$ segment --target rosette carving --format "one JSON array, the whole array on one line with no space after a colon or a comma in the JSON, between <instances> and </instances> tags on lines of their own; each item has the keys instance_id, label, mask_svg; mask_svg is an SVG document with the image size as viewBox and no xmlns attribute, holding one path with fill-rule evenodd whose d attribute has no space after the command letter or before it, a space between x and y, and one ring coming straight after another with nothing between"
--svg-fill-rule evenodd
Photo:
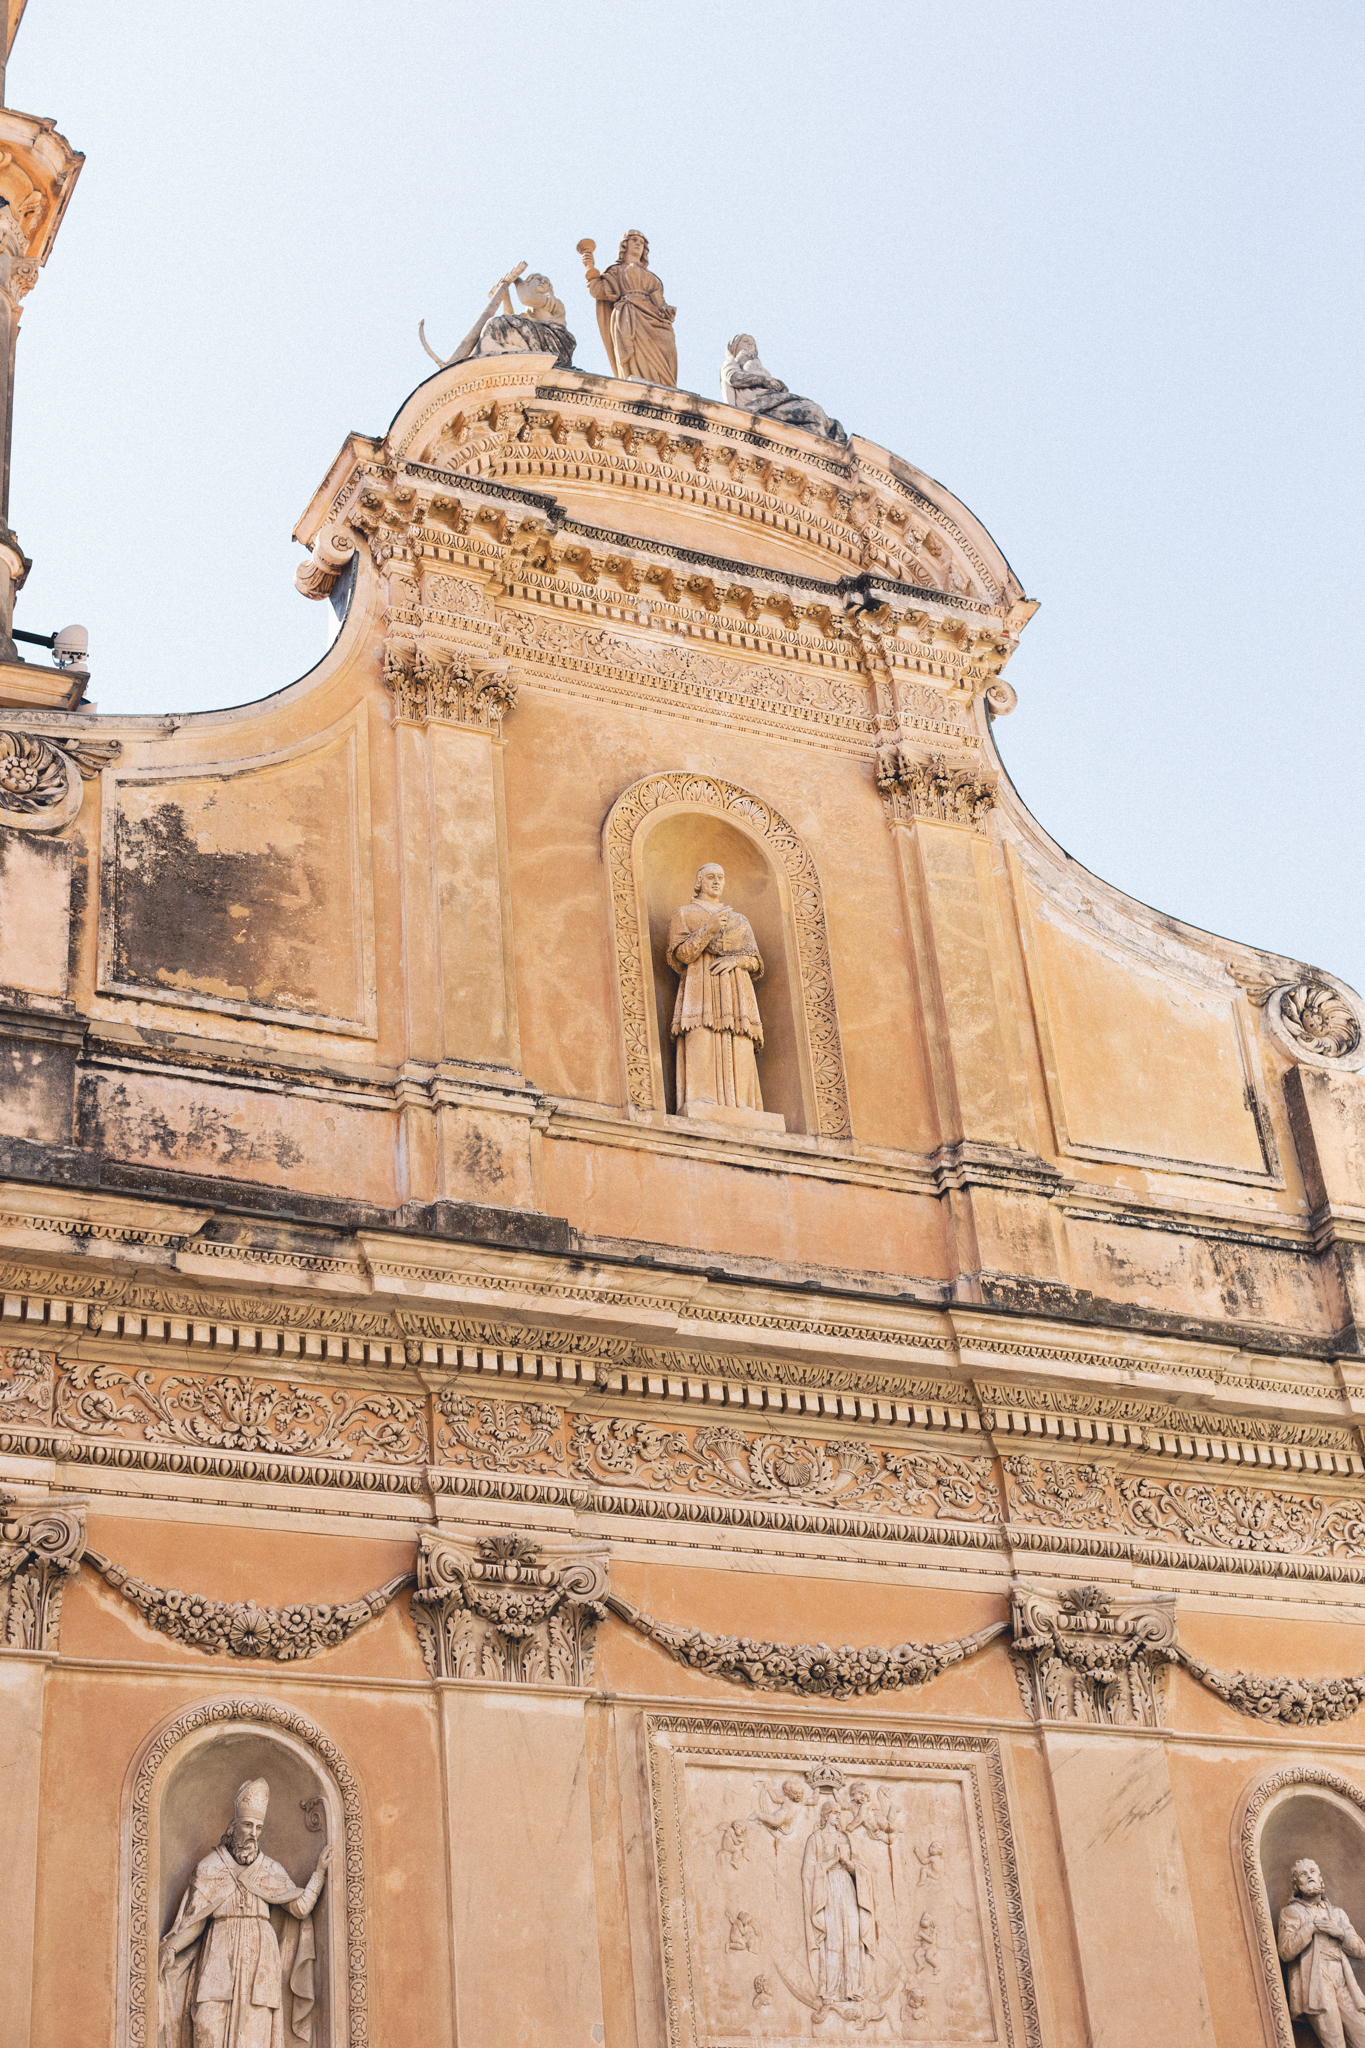
<instances>
[{"instance_id":1,"label":"rosette carving","mask_svg":"<svg viewBox=\"0 0 1365 2048\"><path fill-rule=\"evenodd\" d=\"M831 1647L824 1644L791 1644L713 1634L663 1623L615 1595L607 1595L606 1606L619 1619L692 1670L764 1691L788 1691L811 1696L845 1699L919 1687L962 1662L1005 1632L1005 1623L996 1624L965 1637L939 1644L908 1642L893 1646Z\"/></svg>"}]
</instances>

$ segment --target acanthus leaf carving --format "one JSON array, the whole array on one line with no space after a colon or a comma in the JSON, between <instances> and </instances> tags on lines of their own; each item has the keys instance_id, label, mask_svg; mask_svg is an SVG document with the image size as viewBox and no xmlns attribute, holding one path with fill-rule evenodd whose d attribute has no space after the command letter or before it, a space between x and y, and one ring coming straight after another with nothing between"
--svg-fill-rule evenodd
<instances>
[{"instance_id":1,"label":"acanthus leaf carving","mask_svg":"<svg viewBox=\"0 0 1365 2048\"><path fill-rule=\"evenodd\" d=\"M915 819L962 825L979 832L996 803L996 779L972 767L950 764L943 755L919 756L910 752L898 738L880 747L876 759L876 779L889 820L894 823Z\"/></svg>"},{"instance_id":2,"label":"acanthus leaf carving","mask_svg":"<svg viewBox=\"0 0 1365 2048\"><path fill-rule=\"evenodd\" d=\"M529 1684L585 1685L591 1675L595 1625L606 1613L607 1572L599 1553L581 1549L549 1552L527 1537L508 1535L480 1539L471 1546L422 1532L411 1612L428 1672L434 1678L478 1678Z\"/></svg>"},{"instance_id":3,"label":"acanthus leaf carving","mask_svg":"<svg viewBox=\"0 0 1365 2048\"><path fill-rule=\"evenodd\" d=\"M230 1602L148 1584L95 1551L87 1550L84 1557L112 1588L140 1612L145 1623L163 1635L212 1655L220 1654L284 1662L310 1658L336 1647L382 1612L413 1579L409 1571L355 1601L333 1604L299 1603L286 1607L261 1606L252 1601Z\"/></svg>"},{"instance_id":4,"label":"acanthus leaf carving","mask_svg":"<svg viewBox=\"0 0 1365 2048\"><path fill-rule=\"evenodd\" d=\"M391 634L385 644L382 677L392 694L397 718L416 723L442 722L477 725L500 733L502 720L516 705L521 673L506 662L479 663L466 654L443 651L428 641Z\"/></svg>"},{"instance_id":5,"label":"acanthus leaf carving","mask_svg":"<svg viewBox=\"0 0 1365 2048\"><path fill-rule=\"evenodd\" d=\"M1057 1594L1051 1589L1018 1585L1013 1594L1011 1650L1024 1703L1038 1720L1068 1720L1092 1724L1158 1726L1162 1720L1164 1668L1175 1658L1174 1595L1149 1594L1130 1597L1093 1585L1068 1588Z\"/></svg>"},{"instance_id":6,"label":"acanthus leaf carving","mask_svg":"<svg viewBox=\"0 0 1365 2048\"><path fill-rule=\"evenodd\" d=\"M0 1423L49 1422L52 1412L57 1362L56 1353L20 1346L0 1349Z\"/></svg>"},{"instance_id":7,"label":"acanthus leaf carving","mask_svg":"<svg viewBox=\"0 0 1365 2048\"><path fill-rule=\"evenodd\" d=\"M1007 1625L1001 1622L962 1638L939 1644L908 1642L889 1647L783 1643L713 1634L662 1622L616 1596L608 1594L606 1604L617 1618L692 1670L764 1691L788 1691L808 1696L847 1699L922 1686L1004 1634Z\"/></svg>"},{"instance_id":8,"label":"acanthus leaf carving","mask_svg":"<svg viewBox=\"0 0 1365 2048\"><path fill-rule=\"evenodd\" d=\"M78 1571L85 1544L84 1503L56 1498L21 1503L12 1493L0 1493L0 1641L5 1647L37 1651L55 1651L59 1646L62 1598L68 1578Z\"/></svg>"}]
</instances>

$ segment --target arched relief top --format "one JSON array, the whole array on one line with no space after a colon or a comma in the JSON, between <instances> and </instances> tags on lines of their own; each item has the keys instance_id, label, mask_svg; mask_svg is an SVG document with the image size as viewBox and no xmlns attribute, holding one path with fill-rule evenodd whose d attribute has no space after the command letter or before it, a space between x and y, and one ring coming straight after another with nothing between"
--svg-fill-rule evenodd
<instances>
[{"instance_id":1,"label":"arched relief top","mask_svg":"<svg viewBox=\"0 0 1365 2048\"><path fill-rule=\"evenodd\" d=\"M648 776L627 789L614 803L603 828L603 843L609 883L623 1027L628 1100L632 1108L648 1114L666 1108L656 1034L647 914L642 903L642 853L649 830L667 815L688 811L713 813L757 843L774 869L791 929L796 1009L800 1022L798 1055L804 1069L802 1094L810 1097L805 1126L824 1138L848 1139L852 1132L822 890L813 857L791 825L764 800L721 778L676 770Z\"/></svg>"},{"instance_id":2,"label":"arched relief top","mask_svg":"<svg viewBox=\"0 0 1365 2048\"><path fill-rule=\"evenodd\" d=\"M1278 2048L1296 2048L1319 2037L1306 2025L1292 2022L1278 1947L1278 1918L1292 1891L1290 1873L1296 1861L1308 1857L1319 1864L1330 1904L1343 1908L1356 1931L1365 1935L1365 1790L1339 1773L1311 1764L1287 1768L1254 1783L1245 1796L1234 1819L1233 1848L1239 1889L1253 1951L1257 1959L1256 1982L1268 2038Z\"/></svg>"},{"instance_id":3,"label":"arched relief top","mask_svg":"<svg viewBox=\"0 0 1365 2048\"><path fill-rule=\"evenodd\" d=\"M314 2048L369 2048L364 1849L360 1791L354 1775L339 1747L307 1716L277 1701L247 1697L228 1697L203 1702L175 1716L151 1736L130 1769L124 1796L120 1893L121 1939L116 2028L117 2048L149 2048L157 2039L155 1956L160 1934L164 1880L163 1810L178 1767L216 1740L258 1739L290 1753L310 1774L318 1797L306 1801L303 1825L320 1849L325 1838L334 1848L328 1882L337 1950L328 1968L330 2021L324 2038L314 2029ZM196 1854L205 1854L213 1845L210 1830Z\"/></svg>"}]
</instances>

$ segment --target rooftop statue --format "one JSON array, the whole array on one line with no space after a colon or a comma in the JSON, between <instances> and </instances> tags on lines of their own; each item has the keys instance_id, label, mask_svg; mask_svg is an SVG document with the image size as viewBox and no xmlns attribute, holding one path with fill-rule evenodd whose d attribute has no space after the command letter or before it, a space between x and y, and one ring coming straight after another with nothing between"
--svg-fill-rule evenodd
<instances>
[{"instance_id":1,"label":"rooftop statue","mask_svg":"<svg viewBox=\"0 0 1365 2048\"><path fill-rule=\"evenodd\" d=\"M601 273L593 266L596 244L586 238L576 246L585 263L587 287L597 303L598 323L612 372L617 377L677 387L677 354L673 328L676 309L665 303L661 281L648 269L649 245L644 235L632 229L623 236L616 261Z\"/></svg>"},{"instance_id":2,"label":"rooftop statue","mask_svg":"<svg viewBox=\"0 0 1365 2048\"><path fill-rule=\"evenodd\" d=\"M722 394L725 401L739 408L788 425L799 427L841 444L846 444L849 437L838 421L831 419L815 401L792 394L786 384L772 376L760 361L753 336L741 333L731 340L721 371Z\"/></svg>"},{"instance_id":3,"label":"rooftop statue","mask_svg":"<svg viewBox=\"0 0 1365 2048\"><path fill-rule=\"evenodd\" d=\"M440 358L426 340L423 321L419 323L419 336L426 351L441 368L473 358L516 353L553 353L556 367L570 367L576 342L565 326L565 306L554 294L550 280L541 273L529 273L523 261L498 282L490 294L489 302L456 350L447 358ZM513 305L510 292L513 286L527 311L518 314Z\"/></svg>"}]
</instances>

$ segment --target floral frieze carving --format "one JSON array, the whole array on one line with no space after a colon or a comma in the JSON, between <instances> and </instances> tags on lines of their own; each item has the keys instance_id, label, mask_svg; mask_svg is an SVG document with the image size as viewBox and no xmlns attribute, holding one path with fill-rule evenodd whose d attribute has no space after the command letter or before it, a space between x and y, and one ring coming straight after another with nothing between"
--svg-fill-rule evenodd
<instances>
[{"instance_id":1,"label":"floral frieze carving","mask_svg":"<svg viewBox=\"0 0 1365 2048\"><path fill-rule=\"evenodd\" d=\"M156 1631L204 1652L285 1662L308 1658L334 1648L382 1612L411 1581L410 1571L355 1601L338 1604L300 1603L280 1609L251 1602L227 1602L146 1583L96 1552L86 1550L85 1559Z\"/></svg>"},{"instance_id":2,"label":"floral frieze carving","mask_svg":"<svg viewBox=\"0 0 1365 2048\"><path fill-rule=\"evenodd\" d=\"M1123 1476L1106 1466L1008 1456L1002 1460L1011 1523L1069 1530L1089 1530L1129 1539L1153 1539L1162 1544L1281 1556L1359 1557L1365 1548L1365 1504L1354 1498L1332 1498L1233 1484Z\"/></svg>"},{"instance_id":3,"label":"floral frieze carving","mask_svg":"<svg viewBox=\"0 0 1365 2048\"><path fill-rule=\"evenodd\" d=\"M547 1553L537 1542L515 1535L481 1539L471 1547L422 1533L412 1614L427 1669L433 1678L477 1678L526 1683L585 1684L590 1676L595 1626L606 1614L607 1572L599 1555L582 1552Z\"/></svg>"},{"instance_id":4,"label":"floral frieze carving","mask_svg":"<svg viewBox=\"0 0 1365 2048\"><path fill-rule=\"evenodd\" d=\"M1012 1602L1012 1655L1023 1704L1039 1719L1080 1721L1094 1725L1160 1725L1165 1667L1172 1660L1175 1637L1174 1596L1150 1595L1130 1598L1093 1585L1065 1589L1057 1597L1048 1589L1017 1585Z\"/></svg>"},{"instance_id":5,"label":"floral frieze carving","mask_svg":"<svg viewBox=\"0 0 1365 2048\"><path fill-rule=\"evenodd\" d=\"M222 1374L205 1377L147 1368L129 1370L114 1364L82 1361L64 1371L57 1386L56 1420L80 1434L130 1438L156 1445L182 1445L267 1455L422 1464L426 1456L425 1419L421 1400L378 1392L351 1392Z\"/></svg>"},{"instance_id":6,"label":"floral frieze carving","mask_svg":"<svg viewBox=\"0 0 1365 2048\"><path fill-rule=\"evenodd\" d=\"M784 1643L712 1634L661 1622L616 1596L608 1594L606 1604L615 1616L692 1670L764 1691L788 1691L809 1696L845 1699L919 1687L976 1653L1005 1632L1006 1624L996 1624L962 1638L939 1644L908 1642L889 1647Z\"/></svg>"},{"instance_id":7,"label":"floral frieze carving","mask_svg":"<svg viewBox=\"0 0 1365 2048\"><path fill-rule=\"evenodd\" d=\"M51 1419L57 1359L54 1353L26 1347L8 1347L0 1350L0 1423L47 1423Z\"/></svg>"},{"instance_id":8,"label":"floral frieze carving","mask_svg":"<svg viewBox=\"0 0 1365 2048\"><path fill-rule=\"evenodd\" d=\"M769 1506L824 1507L879 1511L918 1520L957 1520L995 1526L1001 1518L990 1458L882 1448L855 1437L810 1438L716 1423L668 1430L650 1422L572 1414L552 1405L507 1400L446 1389L437 1398L436 1454L439 1461L488 1472L537 1474L601 1488L678 1492Z\"/></svg>"},{"instance_id":9,"label":"floral frieze carving","mask_svg":"<svg viewBox=\"0 0 1365 2048\"><path fill-rule=\"evenodd\" d=\"M10 1493L0 1493L0 1641L6 1648L55 1651L59 1645L62 1598L68 1578L78 1571L85 1542L83 1503L53 1500L22 1504Z\"/></svg>"}]
</instances>

